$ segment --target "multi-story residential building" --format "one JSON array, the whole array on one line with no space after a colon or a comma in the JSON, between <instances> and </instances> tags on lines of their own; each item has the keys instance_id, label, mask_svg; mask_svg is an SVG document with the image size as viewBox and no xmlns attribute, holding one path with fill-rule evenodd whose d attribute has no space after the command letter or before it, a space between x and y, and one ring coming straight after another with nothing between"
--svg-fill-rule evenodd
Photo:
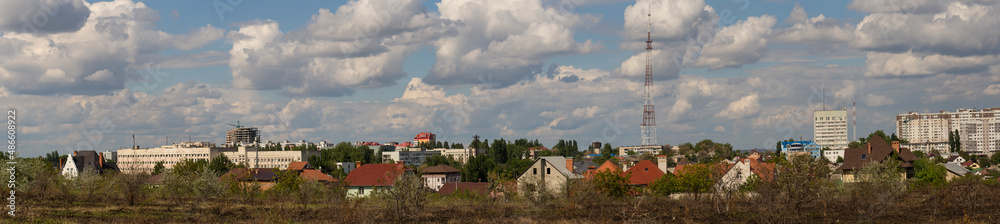
<instances>
[{"instance_id":1,"label":"multi-story residential building","mask_svg":"<svg viewBox=\"0 0 1000 224\"><path fill-rule=\"evenodd\" d=\"M223 154L232 162L238 164L245 164L250 168L286 168L291 162L302 161L308 161L309 156L319 155L321 151L260 151L256 148L243 146L226 148L227 147L216 147L214 143L200 142L185 142L153 148L121 149L117 151L118 163L121 170L126 173L145 172L152 172L156 163L163 162L164 168L170 169L176 164L186 159L195 160L201 159L209 160Z\"/></svg>"},{"instance_id":2,"label":"multi-story residential building","mask_svg":"<svg viewBox=\"0 0 1000 224\"><path fill-rule=\"evenodd\" d=\"M958 125L961 146L963 150L978 155L991 155L999 150L1000 150L1000 119L993 119L987 120L983 119L983 120L967 122Z\"/></svg>"},{"instance_id":3,"label":"multi-story residential building","mask_svg":"<svg viewBox=\"0 0 1000 224\"><path fill-rule=\"evenodd\" d=\"M806 154L810 155L814 158L818 158L823 155L821 154L822 148L821 146L812 141L785 141L781 143L781 152L786 154L787 157L789 157ZM831 162L836 160L835 157Z\"/></svg>"},{"instance_id":4,"label":"multi-story residential building","mask_svg":"<svg viewBox=\"0 0 1000 224\"><path fill-rule=\"evenodd\" d=\"M437 148L433 149L433 151L441 152L441 156L451 156L453 159L462 163L467 163L469 158L473 156L477 156L485 154L485 149L479 149L479 150L472 148L457 149Z\"/></svg>"},{"instance_id":5,"label":"multi-story residential building","mask_svg":"<svg viewBox=\"0 0 1000 224\"><path fill-rule=\"evenodd\" d=\"M814 111L814 141L822 148L829 148L835 150L841 150L847 148L848 144L848 121L846 108L842 108L839 110L833 110L823 111L825 110Z\"/></svg>"},{"instance_id":6,"label":"multi-story residential building","mask_svg":"<svg viewBox=\"0 0 1000 224\"><path fill-rule=\"evenodd\" d=\"M657 145L653 146L624 146L618 147L619 154L617 155L628 155L629 152L634 152L637 154L649 153L653 155L657 155L658 154L662 151L662 147Z\"/></svg>"},{"instance_id":7,"label":"multi-story residential building","mask_svg":"<svg viewBox=\"0 0 1000 224\"><path fill-rule=\"evenodd\" d=\"M310 156L318 156L322 153L318 150L302 151L261 151L256 148L250 147L241 147L234 148L227 148L220 153L224 155L235 164L245 164L249 168L284 168L289 166L293 162L301 162L308 161Z\"/></svg>"},{"instance_id":8,"label":"multi-story residential building","mask_svg":"<svg viewBox=\"0 0 1000 224\"><path fill-rule=\"evenodd\" d=\"M994 124L991 130L991 123L1000 122L1000 108L990 108L981 110L973 109L959 109L954 112L944 111L933 113L919 113L913 111L896 115L896 133L899 133L899 137L908 141L902 145L915 151L929 152L934 149L944 153L950 153L949 142L949 132L958 131L963 150L975 154L983 155L991 153L997 150L995 141L1000 140L996 136L999 132ZM969 143L964 143L968 137ZM990 149L992 144L994 148Z\"/></svg>"},{"instance_id":9,"label":"multi-story residential building","mask_svg":"<svg viewBox=\"0 0 1000 224\"><path fill-rule=\"evenodd\" d=\"M416 151L400 151L396 151L386 152L382 151L382 163L389 163L402 161L406 165L419 166L423 164L427 157L436 154L441 154L441 151L422 151L424 150Z\"/></svg>"}]
</instances>

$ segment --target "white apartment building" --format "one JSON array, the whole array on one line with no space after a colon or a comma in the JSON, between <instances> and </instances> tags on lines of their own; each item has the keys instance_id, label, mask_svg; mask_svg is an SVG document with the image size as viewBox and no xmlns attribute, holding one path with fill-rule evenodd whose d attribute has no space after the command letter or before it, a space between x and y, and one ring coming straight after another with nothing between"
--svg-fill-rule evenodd
<instances>
[{"instance_id":1,"label":"white apartment building","mask_svg":"<svg viewBox=\"0 0 1000 224\"><path fill-rule=\"evenodd\" d=\"M485 154L485 149L478 150L473 148L458 149L436 148L431 150L440 152L442 156L451 156L455 160L460 162L464 164L467 163L468 159L473 156L477 156Z\"/></svg>"},{"instance_id":2,"label":"white apartment building","mask_svg":"<svg viewBox=\"0 0 1000 224\"><path fill-rule=\"evenodd\" d=\"M848 120L846 107L839 110L820 111L814 111L814 134L813 138L815 143L819 144L823 148L829 148L835 150L839 150L847 148L849 142L848 139Z\"/></svg>"},{"instance_id":3,"label":"white apartment building","mask_svg":"<svg viewBox=\"0 0 1000 224\"><path fill-rule=\"evenodd\" d=\"M201 159L209 161L221 154L226 156L230 161L236 164L244 163L251 168L286 168L291 162L302 161L308 161L309 156L320 155L320 151L259 151L255 148L242 146L234 148L228 148L216 147L214 143L200 142L185 142L153 148L121 149L117 151L118 164L122 172L130 173L141 172L152 172L155 164L162 161L166 169L170 169L176 164L186 159L196 160Z\"/></svg>"},{"instance_id":4,"label":"white apartment building","mask_svg":"<svg viewBox=\"0 0 1000 224\"><path fill-rule=\"evenodd\" d=\"M660 146L620 146L622 147L618 147L618 154L619 156L628 155L628 152L634 152L638 155L640 155L644 153L649 153L653 155L657 155L662 151L662 147Z\"/></svg>"},{"instance_id":5,"label":"white apartment building","mask_svg":"<svg viewBox=\"0 0 1000 224\"><path fill-rule=\"evenodd\" d=\"M420 166L426 161L426 157L436 154L441 154L441 151L400 151L396 151L386 152L382 151L382 163L390 163L394 162L403 161L405 165Z\"/></svg>"},{"instance_id":6,"label":"white apartment building","mask_svg":"<svg viewBox=\"0 0 1000 224\"><path fill-rule=\"evenodd\" d=\"M999 131L989 123L1000 122L1000 108L990 108L981 110L973 109L959 109L954 112L942 111L935 113L921 113L911 112L896 115L896 131L901 139L906 139L909 143L902 144L902 147L910 148L911 150L929 152L934 149L944 153L951 153L948 142L949 132L958 130L963 150L974 154L985 155L997 150L996 142L990 142ZM967 138L970 142L966 143Z\"/></svg>"},{"instance_id":7,"label":"white apartment building","mask_svg":"<svg viewBox=\"0 0 1000 224\"><path fill-rule=\"evenodd\" d=\"M231 161L235 164L246 164L247 167L252 168L274 168L283 169L288 167L291 162L308 161L310 156L318 156L322 153L318 150L308 151L260 151L256 148L250 147L239 147L234 149L229 147L228 150L221 153L227 157Z\"/></svg>"},{"instance_id":8,"label":"white apartment building","mask_svg":"<svg viewBox=\"0 0 1000 224\"><path fill-rule=\"evenodd\" d=\"M176 164L186 159L191 159L195 160L200 159L210 160L226 149L217 147L213 143L201 142L186 142L182 143L177 143L154 148L121 149L117 151L117 162L121 171L125 173L148 172L152 172L156 163L162 161L165 168L170 169Z\"/></svg>"}]
</instances>

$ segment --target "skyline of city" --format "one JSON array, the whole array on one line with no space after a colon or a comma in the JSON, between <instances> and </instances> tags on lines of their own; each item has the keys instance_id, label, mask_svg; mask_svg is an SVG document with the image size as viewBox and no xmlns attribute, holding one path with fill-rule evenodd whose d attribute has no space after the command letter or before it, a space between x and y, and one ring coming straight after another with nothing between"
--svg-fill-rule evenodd
<instances>
[{"instance_id":1,"label":"skyline of city","mask_svg":"<svg viewBox=\"0 0 1000 224\"><path fill-rule=\"evenodd\" d=\"M152 147L188 140L224 143L231 123L259 128L260 141L305 140L309 142L406 141L419 131L437 133L438 140L468 144L476 134L485 139L538 139L547 147L562 139L626 146L640 145L647 23L651 26L654 96L658 105L657 143L674 145L706 139L732 143L736 149L773 149L776 140L813 136L814 110L848 107L857 100L857 138L877 130L897 132L897 114L993 108L1000 104L1000 17L996 17L999 3L957 1L875 3L861 0L837 2L682 0L678 1L522 0L518 3L481 1L303 1L298 3L205 1L150 2L122 1L40 1L38 5L10 3L6 8L19 10L0 16L0 106L19 111L18 152L23 156L36 157L55 150L64 155L77 150L107 151L131 146L133 133L137 145ZM53 8L60 10L57 16L46 14Z\"/></svg>"}]
</instances>

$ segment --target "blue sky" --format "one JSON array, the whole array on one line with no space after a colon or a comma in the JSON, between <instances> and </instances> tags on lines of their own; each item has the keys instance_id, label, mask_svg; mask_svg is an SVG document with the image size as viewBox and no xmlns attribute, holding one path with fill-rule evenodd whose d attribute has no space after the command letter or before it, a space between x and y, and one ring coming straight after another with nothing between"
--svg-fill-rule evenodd
<instances>
[{"instance_id":1,"label":"blue sky","mask_svg":"<svg viewBox=\"0 0 1000 224\"><path fill-rule=\"evenodd\" d=\"M997 4L962 0L938 1L865 0L843 1L643 0L639 1L577 0L523 0L499 2L468 0L430 1L192 1L73 1L62 2L10 1L0 23L0 104L26 112L20 127L22 155L33 156L56 150L64 154L77 150L105 151L130 146L133 132L141 146L155 146L186 137L221 143L228 123L238 121L263 129L266 141L407 141L420 131L433 131L445 140L468 143L475 134L490 139L536 138L550 146L560 139L609 142L614 146L638 144L647 7L653 9L654 70L659 143L672 145L709 139L731 143L738 148L771 148L775 139L812 135L810 115L826 99L831 108L858 102L858 133L895 129L892 119L896 113L994 107L1000 96L1000 30ZM58 15L48 15L43 7L58 7ZM31 25L21 18L45 18Z\"/></svg>"}]
</instances>

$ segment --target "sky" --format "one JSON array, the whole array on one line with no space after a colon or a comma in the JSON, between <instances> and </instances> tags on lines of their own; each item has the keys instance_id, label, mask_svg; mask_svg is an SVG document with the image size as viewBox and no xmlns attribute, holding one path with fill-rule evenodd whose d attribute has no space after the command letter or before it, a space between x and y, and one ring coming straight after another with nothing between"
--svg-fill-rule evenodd
<instances>
[{"instance_id":1,"label":"sky","mask_svg":"<svg viewBox=\"0 0 1000 224\"><path fill-rule=\"evenodd\" d=\"M420 131L436 132L439 140L468 144L476 134L486 139L538 139L548 147L561 139L608 143L617 146L639 145L647 32L651 29L657 143L674 145L706 139L732 143L737 149L772 148L778 139L812 138L812 111L857 106L857 133L894 129L893 117L898 113L997 107L1000 93L1000 2L979 0L855 0L851 1L657 0L622 1L593 0L287 1L196 0L154 1L0 0L0 108L16 111L17 149L22 156L38 156L53 151L68 154L75 150L109 151L137 144L145 148L190 140L223 143L231 122L261 128L263 141L410 141Z\"/></svg>"}]
</instances>

